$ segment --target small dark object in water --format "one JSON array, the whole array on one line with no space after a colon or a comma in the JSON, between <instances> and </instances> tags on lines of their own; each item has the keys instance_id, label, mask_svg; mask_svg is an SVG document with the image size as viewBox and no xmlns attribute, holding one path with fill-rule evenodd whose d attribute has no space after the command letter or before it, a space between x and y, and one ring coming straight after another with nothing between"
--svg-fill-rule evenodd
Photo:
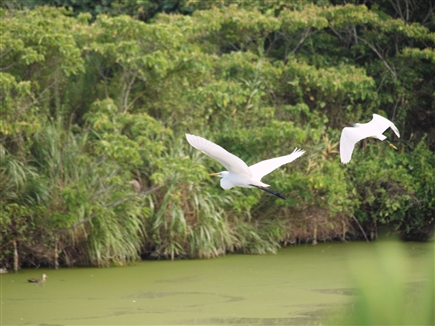
<instances>
[{"instance_id":1,"label":"small dark object in water","mask_svg":"<svg viewBox=\"0 0 435 326\"><path fill-rule=\"evenodd\" d=\"M34 278L28 279L28 282L33 283L44 283L46 280L47 276L46 274L42 274L42 279L36 279Z\"/></svg>"}]
</instances>

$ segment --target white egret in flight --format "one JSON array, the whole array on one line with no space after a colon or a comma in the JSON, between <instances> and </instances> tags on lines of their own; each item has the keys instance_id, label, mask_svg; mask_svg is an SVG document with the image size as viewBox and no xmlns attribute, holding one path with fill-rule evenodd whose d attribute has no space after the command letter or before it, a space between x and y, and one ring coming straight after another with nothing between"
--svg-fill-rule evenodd
<instances>
[{"instance_id":1,"label":"white egret in flight","mask_svg":"<svg viewBox=\"0 0 435 326\"><path fill-rule=\"evenodd\" d=\"M280 192L276 192L268 189L269 185L261 182L261 178L284 164L291 162L305 153L305 151L296 148L291 154L259 162L253 165L248 167L246 163L238 157L230 153L220 146L201 137L189 134L186 134L186 138L191 145L222 164L228 171L224 171L210 174L210 176L216 176L221 178L220 184L223 189L229 189L238 186L238 187L251 188L255 187L281 198L286 199Z\"/></svg>"},{"instance_id":2,"label":"white egret in flight","mask_svg":"<svg viewBox=\"0 0 435 326\"><path fill-rule=\"evenodd\" d=\"M396 126L389 120L377 114L373 114L373 118L370 122L362 124L357 123L352 127L348 127L344 128L341 134L340 143L340 157L342 163L346 164L350 161L355 144L361 140L369 137L376 138L382 141L388 138L382 133L390 127L400 139L399 131ZM391 147L397 150L395 146L390 143L389 144Z\"/></svg>"}]
</instances>

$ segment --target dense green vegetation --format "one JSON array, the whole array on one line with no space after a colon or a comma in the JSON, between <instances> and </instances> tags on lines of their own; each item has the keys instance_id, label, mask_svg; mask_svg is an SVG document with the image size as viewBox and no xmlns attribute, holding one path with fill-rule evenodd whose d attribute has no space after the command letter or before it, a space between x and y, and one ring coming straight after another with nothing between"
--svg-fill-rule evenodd
<instances>
[{"instance_id":1,"label":"dense green vegetation","mask_svg":"<svg viewBox=\"0 0 435 326\"><path fill-rule=\"evenodd\" d=\"M159 14L142 20L125 4L102 14L73 12L61 7L34 6L30 9L13 6L12 0L1 8L0 69L1 120L0 125L0 263L10 267L17 256L21 265L124 264L141 256L164 257L211 257L230 252L265 253L290 243L364 237L375 239L378 228L385 225L404 236L427 236L433 229L435 210L435 50L435 18L432 2L400 2L382 1L373 6L331 4L327 1L273 1L225 2L191 1L167 11L192 14ZM220 189L217 180L210 180L207 173L223 170L219 164L189 146L183 135L188 132L213 140L249 163L292 152L297 146L307 153L296 161L273 172L263 180L289 197L285 201L253 189ZM347 123L369 121L373 112L391 118L402 133L399 140L388 130L387 137L399 148L396 152L383 143L369 138L358 145L348 166L340 163L337 146L341 130ZM122 9L133 16L119 14Z\"/></svg>"}]
</instances>

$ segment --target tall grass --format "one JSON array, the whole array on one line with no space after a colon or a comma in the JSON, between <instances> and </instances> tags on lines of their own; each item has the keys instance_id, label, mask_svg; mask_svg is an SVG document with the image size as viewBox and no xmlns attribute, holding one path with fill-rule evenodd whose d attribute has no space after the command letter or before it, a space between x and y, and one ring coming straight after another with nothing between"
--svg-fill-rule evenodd
<instances>
[{"instance_id":1,"label":"tall grass","mask_svg":"<svg viewBox=\"0 0 435 326\"><path fill-rule=\"evenodd\" d=\"M223 210L223 206L228 199L226 196L219 197L215 196L208 192L200 185L191 183L190 185L182 184L173 184L164 189L164 193L160 194L161 198L157 197L158 207L152 215L149 222L151 233L148 238L154 242L149 244L155 248L155 254L159 256L169 257L173 259L178 256L207 258L216 256L232 249L231 232L226 217Z\"/></svg>"},{"instance_id":2,"label":"tall grass","mask_svg":"<svg viewBox=\"0 0 435 326\"><path fill-rule=\"evenodd\" d=\"M34 135L31 149L32 157L31 162L23 162L8 156L3 147L0 172L5 185L2 189L2 203L7 207L20 197L27 198L25 207L17 214L17 209L8 209L1 219L9 221L2 226L2 233L17 233L14 237L20 239L21 256L32 255L36 262L45 256L44 262L57 265L57 258L67 264L79 263L99 265L107 265L111 263L124 264L128 261L137 259L144 237L144 221L149 210L142 208L139 204L142 198L133 195L133 190L128 182L130 175L122 172L118 166L104 157L97 157L89 155L87 150L90 145L86 132L75 136L60 120L47 125L45 129ZM11 214L17 215L14 219L10 218ZM1 245L8 247L7 243Z\"/></svg>"}]
</instances>

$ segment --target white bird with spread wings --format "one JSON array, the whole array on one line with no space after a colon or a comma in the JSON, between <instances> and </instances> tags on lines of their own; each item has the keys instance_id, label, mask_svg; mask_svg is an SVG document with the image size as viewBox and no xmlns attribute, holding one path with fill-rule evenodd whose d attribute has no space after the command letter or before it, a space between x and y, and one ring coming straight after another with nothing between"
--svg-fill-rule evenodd
<instances>
[{"instance_id":1,"label":"white bird with spread wings","mask_svg":"<svg viewBox=\"0 0 435 326\"><path fill-rule=\"evenodd\" d=\"M340 139L340 157L342 163L346 164L350 161L355 144L361 140L369 137L376 138L382 141L388 138L382 134L390 127L400 139L400 135L398 130L394 123L387 119L377 114L373 114L373 118L370 122L362 124L357 123L352 127L347 127L343 129ZM390 143L388 144L395 149L398 149Z\"/></svg>"},{"instance_id":2,"label":"white bird with spread wings","mask_svg":"<svg viewBox=\"0 0 435 326\"><path fill-rule=\"evenodd\" d=\"M296 159L306 152L296 148L291 154L262 161L248 167L246 163L238 157L230 153L220 146L204 138L186 133L186 137L191 146L201 151L210 157L221 163L227 170L217 173L210 174L210 176L216 176L221 178L220 184L223 189L229 189L233 187L239 187L250 188L254 187L270 193L285 200L285 196L278 192L268 189L269 185L260 181L263 177L279 167Z\"/></svg>"}]
</instances>

